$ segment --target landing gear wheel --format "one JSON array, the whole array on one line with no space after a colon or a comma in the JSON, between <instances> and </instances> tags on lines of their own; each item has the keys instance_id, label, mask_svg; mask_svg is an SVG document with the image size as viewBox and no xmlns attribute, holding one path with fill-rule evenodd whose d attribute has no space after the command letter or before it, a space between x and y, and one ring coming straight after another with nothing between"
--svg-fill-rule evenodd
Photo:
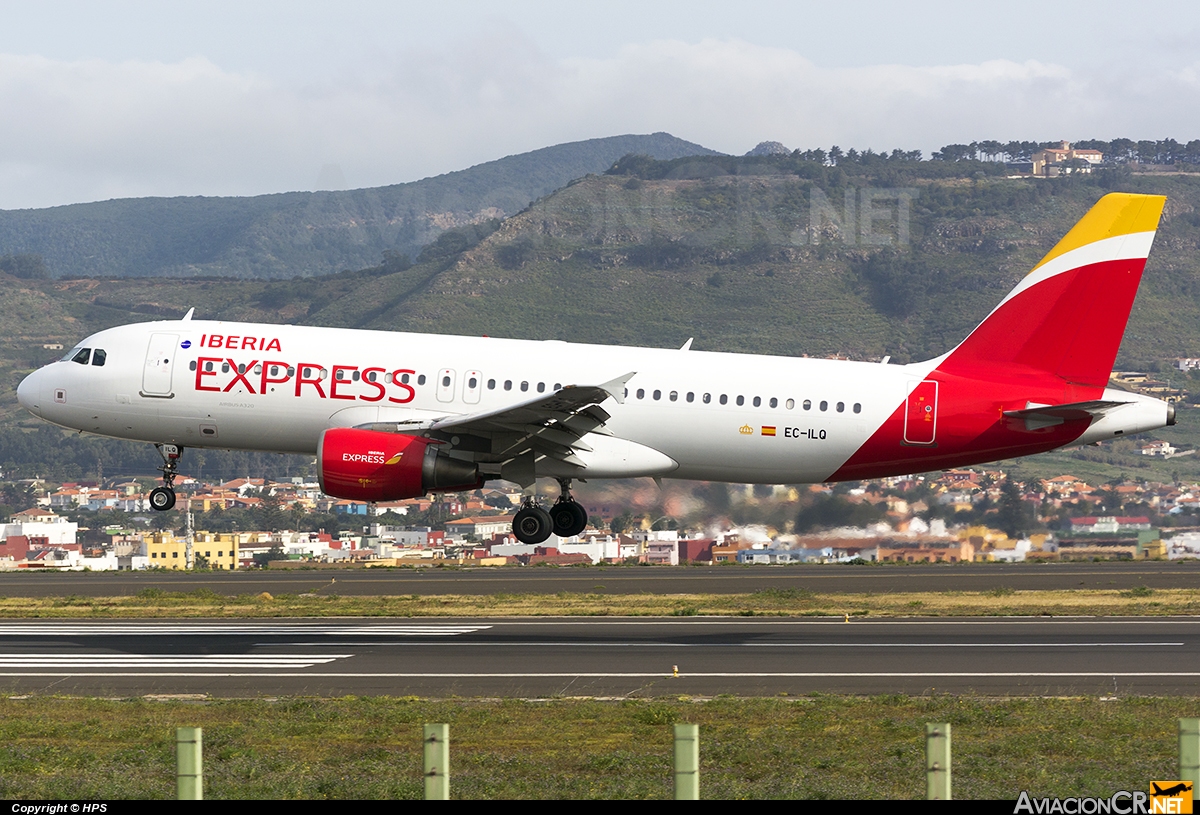
<instances>
[{"instance_id":1,"label":"landing gear wheel","mask_svg":"<svg viewBox=\"0 0 1200 815\"><path fill-rule=\"evenodd\" d=\"M519 541L526 544L539 544L548 539L553 530L554 525L547 511L537 505L524 507L515 515L513 523L513 532Z\"/></svg>"},{"instance_id":2,"label":"landing gear wheel","mask_svg":"<svg viewBox=\"0 0 1200 815\"><path fill-rule=\"evenodd\" d=\"M578 535L586 528L588 517L586 510L572 499L556 503L549 511L550 516L553 523L554 533L560 537L566 538Z\"/></svg>"},{"instance_id":3,"label":"landing gear wheel","mask_svg":"<svg viewBox=\"0 0 1200 815\"><path fill-rule=\"evenodd\" d=\"M166 511L172 509L176 502L176 497L173 490L165 487L159 487L152 490L149 495L149 502L152 508L157 511Z\"/></svg>"}]
</instances>

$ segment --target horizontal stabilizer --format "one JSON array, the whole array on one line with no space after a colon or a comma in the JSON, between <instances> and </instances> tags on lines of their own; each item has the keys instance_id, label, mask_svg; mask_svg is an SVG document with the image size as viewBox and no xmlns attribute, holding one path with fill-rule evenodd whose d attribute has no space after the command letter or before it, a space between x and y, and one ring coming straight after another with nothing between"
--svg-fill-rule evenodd
<instances>
[{"instance_id":1,"label":"horizontal stabilizer","mask_svg":"<svg viewBox=\"0 0 1200 815\"><path fill-rule=\"evenodd\" d=\"M1027 403L1026 409L1003 411L1005 417L1024 421L1028 431L1059 425L1066 421L1093 420L1098 419L1110 410L1132 403L1125 401L1096 400L1082 402L1053 405Z\"/></svg>"}]
</instances>

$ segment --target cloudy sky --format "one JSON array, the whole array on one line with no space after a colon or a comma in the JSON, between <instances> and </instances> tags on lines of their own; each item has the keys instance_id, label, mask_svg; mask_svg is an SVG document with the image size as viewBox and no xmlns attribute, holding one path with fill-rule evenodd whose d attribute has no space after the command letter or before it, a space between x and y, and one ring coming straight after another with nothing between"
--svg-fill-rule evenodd
<instances>
[{"instance_id":1,"label":"cloudy sky","mask_svg":"<svg viewBox=\"0 0 1200 815\"><path fill-rule=\"evenodd\" d=\"M144 195L246 195L323 187L366 187L413 180L547 145L614 134L664 131L724 152L743 153L761 140L778 140L790 147L841 146L935 150L943 144L977 139L1200 138L1200 4L1115 2L966 4L946 2L616 2L413 2L81 2L0 0L0 208L11 209Z\"/></svg>"}]
</instances>

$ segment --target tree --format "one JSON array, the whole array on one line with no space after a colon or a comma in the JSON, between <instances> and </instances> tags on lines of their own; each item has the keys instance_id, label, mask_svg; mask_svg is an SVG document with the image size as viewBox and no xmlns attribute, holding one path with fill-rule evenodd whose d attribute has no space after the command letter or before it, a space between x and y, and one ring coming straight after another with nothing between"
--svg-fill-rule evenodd
<instances>
[{"instance_id":1,"label":"tree","mask_svg":"<svg viewBox=\"0 0 1200 815\"><path fill-rule=\"evenodd\" d=\"M1026 520L1026 508L1022 498L1019 485L1015 478L1007 477L1001 486L1001 495L997 519L997 526L1011 538L1015 538L1027 531L1028 527Z\"/></svg>"},{"instance_id":2,"label":"tree","mask_svg":"<svg viewBox=\"0 0 1200 815\"><path fill-rule=\"evenodd\" d=\"M46 279L50 277L49 273L42 256L34 254L0 255L0 272L7 274L20 279Z\"/></svg>"},{"instance_id":3,"label":"tree","mask_svg":"<svg viewBox=\"0 0 1200 815\"><path fill-rule=\"evenodd\" d=\"M633 519L632 514L627 511L613 518L610 524L610 528L613 534L621 534L630 528Z\"/></svg>"}]
</instances>

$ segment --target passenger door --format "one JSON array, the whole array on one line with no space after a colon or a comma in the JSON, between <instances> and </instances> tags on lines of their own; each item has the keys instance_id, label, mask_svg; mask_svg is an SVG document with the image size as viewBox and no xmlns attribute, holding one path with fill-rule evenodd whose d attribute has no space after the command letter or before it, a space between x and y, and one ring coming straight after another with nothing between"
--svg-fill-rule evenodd
<instances>
[{"instance_id":1,"label":"passenger door","mask_svg":"<svg viewBox=\"0 0 1200 815\"><path fill-rule=\"evenodd\" d=\"M141 392L143 396L172 397L172 381L173 363L178 343L178 334L154 333L150 337L146 358Z\"/></svg>"},{"instance_id":2,"label":"passenger door","mask_svg":"<svg viewBox=\"0 0 1200 815\"><path fill-rule=\"evenodd\" d=\"M935 443L937 415L938 382L930 380L915 383L908 396L905 415L904 440L906 444L919 445L931 445Z\"/></svg>"}]
</instances>

